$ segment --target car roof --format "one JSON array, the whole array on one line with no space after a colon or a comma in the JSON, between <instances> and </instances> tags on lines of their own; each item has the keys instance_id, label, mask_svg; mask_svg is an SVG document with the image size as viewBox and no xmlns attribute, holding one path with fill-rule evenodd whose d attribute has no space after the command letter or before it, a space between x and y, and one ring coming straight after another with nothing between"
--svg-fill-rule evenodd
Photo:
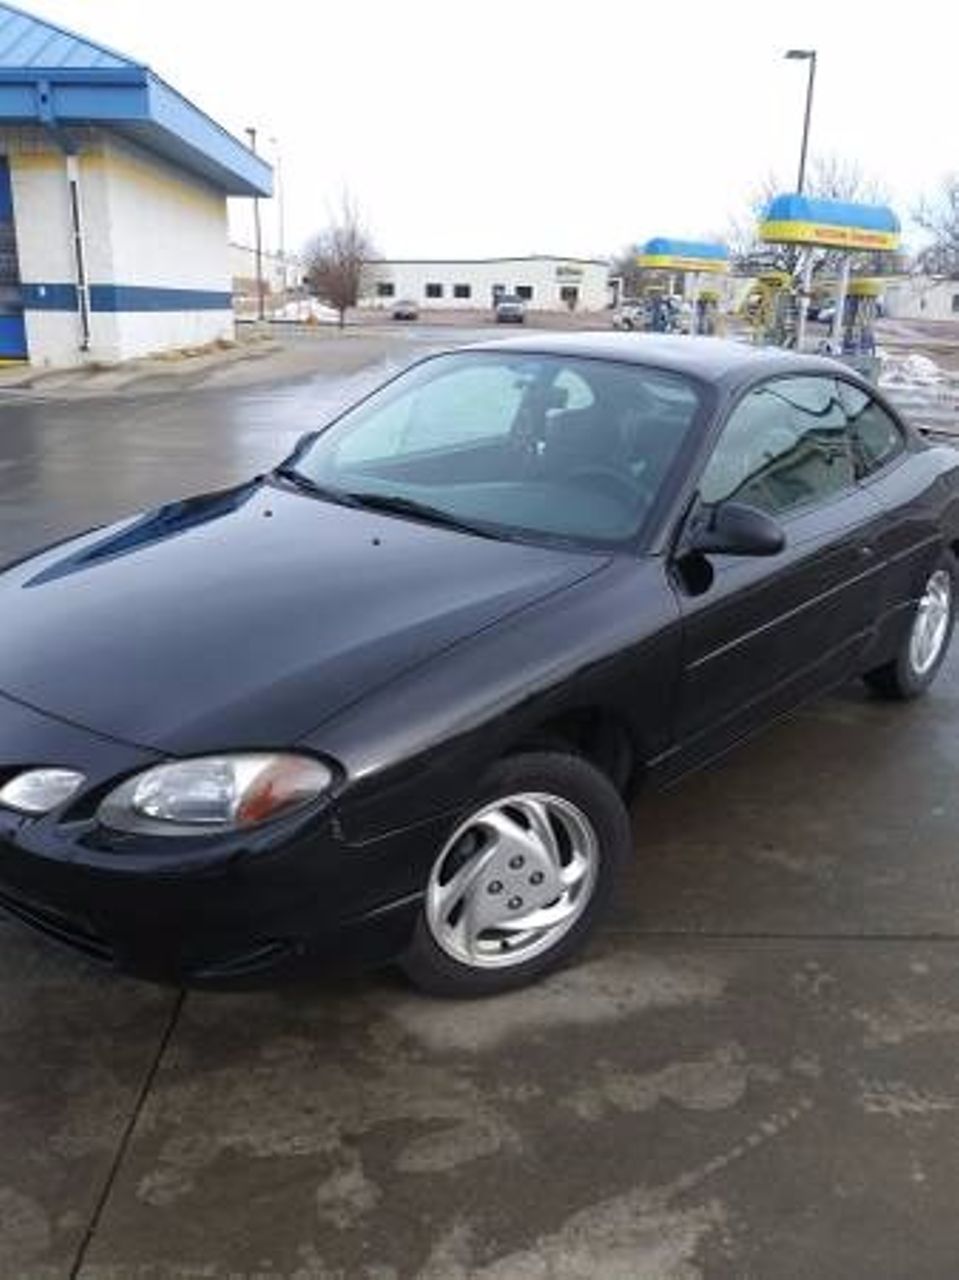
<instances>
[{"instance_id":1,"label":"car roof","mask_svg":"<svg viewBox=\"0 0 959 1280\"><path fill-rule=\"evenodd\" d=\"M826 357L806 355L773 347L760 347L721 338L611 332L535 333L518 338L486 341L459 350L514 351L518 353L563 355L640 364L689 375L702 381L727 384L748 383L765 376L793 373L842 373L856 381L860 380L849 367Z\"/></svg>"}]
</instances>

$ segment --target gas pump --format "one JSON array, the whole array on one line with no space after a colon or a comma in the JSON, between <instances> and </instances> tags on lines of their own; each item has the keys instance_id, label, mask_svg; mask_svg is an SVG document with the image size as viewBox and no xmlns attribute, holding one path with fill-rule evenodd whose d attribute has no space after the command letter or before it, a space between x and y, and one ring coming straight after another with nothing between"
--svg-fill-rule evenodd
<instances>
[{"instance_id":1,"label":"gas pump","mask_svg":"<svg viewBox=\"0 0 959 1280\"><path fill-rule=\"evenodd\" d=\"M714 289L708 288L701 290L696 301L695 322L695 331L701 335L714 336L720 331L721 324L720 309L720 293Z\"/></svg>"},{"instance_id":2,"label":"gas pump","mask_svg":"<svg viewBox=\"0 0 959 1280\"><path fill-rule=\"evenodd\" d=\"M658 333L667 333L672 331L674 326L674 314L669 296L661 286L652 286L649 290L647 296L647 331Z\"/></svg>"},{"instance_id":3,"label":"gas pump","mask_svg":"<svg viewBox=\"0 0 959 1280\"><path fill-rule=\"evenodd\" d=\"M753 289L747 294L740 308L740 314L750 330L752 340L758 345L771 345L783 347L795 347L798 321L798 300L791 275L784 271L768 271L760 274Z\"/></svg>"},{"instance_id":4,"label":"gas pump","mask_svg":"<svg viewBox=\"0 0 959 1280\"><path fill-rule=\"evenodd\" d=\"M878 279L860 278L850 280L842 321L841 350L843 354L874 356L876 349L874 326L878 310L878 302L881 292L881 283Z\"/></svg>"}]
</instances>

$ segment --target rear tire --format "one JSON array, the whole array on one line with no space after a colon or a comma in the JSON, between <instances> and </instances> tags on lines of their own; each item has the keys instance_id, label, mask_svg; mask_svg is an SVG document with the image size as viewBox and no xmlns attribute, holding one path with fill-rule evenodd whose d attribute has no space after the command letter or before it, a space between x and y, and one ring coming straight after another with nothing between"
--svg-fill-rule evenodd
<instances>
[{"instance_id":1,"label":"rear tire","mask_svg":"<svg viewBox=\"0 0 959 1280\"><path fill-rule=\"evenodd\" d=\"M524 986L560 966L580 950L597 925L612 896L618 872L629 857L633 841L626 807L609 779L585 759L569 754L542 750L507 758L492 766L435 859L412 941L400 963L411 980L424 991L447 997L487 996Z\"/></svg>"},{"instance_id":2,"label":"rear tire","mask_svg":"<svg viewBox=\"0 0 959 1280\"><path fill-rule=\"evenodd\" d=\"M959 562L951 551L944 551L927 579L909 631L902 641L895 657L887 663L865 674L865 682L880 696L894 700L908 700L922 695L932 684L946 656L955 626L959 596Z\"/></svg>"}]
</instances>

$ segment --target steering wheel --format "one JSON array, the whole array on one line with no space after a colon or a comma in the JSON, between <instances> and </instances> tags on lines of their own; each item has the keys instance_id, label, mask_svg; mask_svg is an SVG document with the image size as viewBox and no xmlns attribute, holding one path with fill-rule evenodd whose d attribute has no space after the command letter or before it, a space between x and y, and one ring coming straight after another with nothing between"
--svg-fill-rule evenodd
<instances>
[{"instance_id":1,"label":"steering wheel","mask_svg":"<svg viewBox=\"0 0 959 1280\"><path fill-rule=\"evenodd\" d=\"M613 468L600 465L594 465L571 472L566 478L566 482L572 484L583 483L627 506L631 510L647 499L646 495L634 479L626 477Z\"/></svg>"}]
</instances>

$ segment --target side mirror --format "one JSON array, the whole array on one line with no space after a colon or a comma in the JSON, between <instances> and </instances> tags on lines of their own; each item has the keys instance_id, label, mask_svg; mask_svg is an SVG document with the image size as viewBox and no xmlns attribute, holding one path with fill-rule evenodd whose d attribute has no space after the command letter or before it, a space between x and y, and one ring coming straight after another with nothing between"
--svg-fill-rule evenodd
<instances>
[{"instance_id":1,"label":"side mirror","mask_svg":"<svg viewBox=\"0 0 959 1280\"><path fill-rule=\"evenodd\" d=\"M728 502L714 508L710 518L694 529L688 544L689 549L705 554L716 553L744 556L774 556L783 550L786 540L785 531L774 518L754 507L742 503Z\"/></svg>"}]
</instances>

